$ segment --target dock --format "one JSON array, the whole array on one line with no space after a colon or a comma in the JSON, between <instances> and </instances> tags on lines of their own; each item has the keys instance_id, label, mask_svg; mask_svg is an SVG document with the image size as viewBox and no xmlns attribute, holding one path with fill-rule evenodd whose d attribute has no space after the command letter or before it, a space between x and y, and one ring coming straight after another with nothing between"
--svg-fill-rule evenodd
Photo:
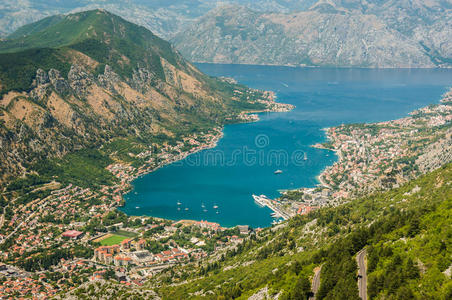
<instances>
[{"instance_id":1,"label":"dock","mask_svg":"<svg viewBox=\"0 0 452 300\"><path fill-rule=\"evenodd\" d=\"M279 216L285 220L288 220L290 217L290 215L284 212L271 202L274 200L270 199L264 195L256 196L258 195L252 195L256 203L257 203L261 206L265 206L271 209L276 215L277 216Z\"/></svg>"}]
</instances>

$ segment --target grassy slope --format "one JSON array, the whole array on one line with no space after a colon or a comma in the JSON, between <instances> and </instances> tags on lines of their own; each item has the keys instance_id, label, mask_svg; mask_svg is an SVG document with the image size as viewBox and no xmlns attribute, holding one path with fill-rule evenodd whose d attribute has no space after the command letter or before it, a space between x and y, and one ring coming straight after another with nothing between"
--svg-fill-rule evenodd
<instances>
[{"instance_id":1,"label":"grassy slope","mask_svg":"<svg viewBox=\"0 0 452 300\"><path fill-rule=\"evenodd\" d=\"M280 299L297 299L300 280L312 276L314 267L323 264L321 275L321 284L318 299L357 299L356 268L354 257L360 249L367 246L369 253L369 296L390 299L449 299L452 294L452 282L442 272L452 264L452 192L452 164L420 178L398 189L370 196L336 208L325 208L304 217L298 217L288 222L288 226L276 232L267 231L257 241L253 240L246 242L244 247L235 254L226 255L225 261L202 266L201 271L192 272L183 268L172 275L172 281L169 279L170 273L159 278L164 282L176 282L188 279L189 283L159 289L159 293L166 299L179 299L185 295L190 295L194 298L217 299L217 295L222 295L226 298L236 298L245 299L264 286L269 286L272 292L284 291ZM197 291L213 291L215 295L193 296ZM306 224L314 220L318 223L306 232ZM305 251L295 252L298 247L303 247ZM419 186L420 191L413 193Z\"/></svg>"},{"instance_id":2,"label":"grassy slope","mask_svg":"<svg viewBox=\"0 0 452 300\"><path fill-rule=\"evenodd\" d=\"M25 25L21 27L7 37L9 39L13 39L22 38L27 35L33 34L33 33L41 31L50 26L57 23L62 19L62 15L58 15L54 16L48 17L33 23Z\"/></svg>"}]
</instances>

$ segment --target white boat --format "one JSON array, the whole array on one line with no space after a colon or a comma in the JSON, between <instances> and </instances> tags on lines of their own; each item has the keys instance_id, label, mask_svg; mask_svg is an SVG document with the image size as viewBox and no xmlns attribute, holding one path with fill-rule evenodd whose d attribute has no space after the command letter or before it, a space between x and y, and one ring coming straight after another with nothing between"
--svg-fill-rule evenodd
<instances>
[{"instance_id":1,"label":"white boat","mask_svg":"<svg viewBox=\"0 0 452 300\"><path fill-rule=\"evenodd\" d=\"M185 211L188 211L189 209L190 208L185 208Z\"/></svg>"},{"instance_id":2,"label":"white boat","mask_svg":"<svg viewBox=\"0 0 452 300\"><path fill-rule=\"evenodd\" d=\"M267 201L269 201L269 200L265 195L261 195L259 196L253 194L252 196L255 201L259 206L264 207L267 205Z\"/></svg>"},{"instance_id":3,"label":"white boat","mask_svg":"<svg viewBox=\"0 0 452 300\"><path fill-rule=\"evenodd\" d=\"M138 209L141 207L137 206L134 208Z\"/></svg>"},{"instance_id":4,"label":"white boat","mask_svg":"<svg viewBox=\"0 0 452 300\"><path fill-rule=\"evenodd\" d=\"M177 205L181 205L182 203L178 201L177 204Z\"/></svg>"},{"instance_id":5,"label":"white boat","mask_svg":"<svg viewBox=\"0 0 452 300\"><path fill-rule=\"evenodd\" d=\"M306 151L304 154L304 160L305 160L309 159L307 157Z\"/></svg>"},{"instance_id":6,"label":"white boat","mask_svg":"<svg viewBox=\"0 0 452 300\"><path fill-rule=\"evenodd\" d=\"M282 223L282 220L280 219L275 219L272 221L272 225L276 225Z\"/></svg>"},{"instance_id":7,"label":"white boat","mask_svg":"<svg viewBox=\"0 0 452 300\"><path fill-rule=\"evenodd\" d=\"M213 208L216 209L219 207L216 205L214 205Z\"/></svg>"},{"instance_id":8,"label":"white boat","mask_svg":"<svg viewBox=\"0 0 452 300\"><path fill-rule=\"evenodd\" d=\"M281 170L277 170L273 173L277 175L277 174L281 174L284 172Z\"/></svg>"},{"instance_id":9,"label":"white boat","mask_svg":"<svg viewBox=\"0 0 452 300\"><path fill-rule=\"evenodd\" d=\"M281 217L278 213L274 212L272 214L271 212L271 217L274 218L280 218Z\"/></svg>"}]
</instances>

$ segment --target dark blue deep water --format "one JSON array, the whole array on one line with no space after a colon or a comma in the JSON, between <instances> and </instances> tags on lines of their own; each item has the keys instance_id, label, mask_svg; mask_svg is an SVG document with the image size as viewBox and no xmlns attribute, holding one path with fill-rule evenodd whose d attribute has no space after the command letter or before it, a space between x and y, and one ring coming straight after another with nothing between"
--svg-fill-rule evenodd
<instances>
[{"instance_id":1,"label":"dark blue deep water","mask_svg":"<svg viewBox=\"0 0 452 300\"><path fill-rule=\"evenodd\" d=\"M346 123L383 121L403 117L412 110L440 101L441 96L452 83L452 70L399 69L395 70L300 68L265 66L198 64L199 68L208 75L233 77L239 82L254 88L271 90L277 93L278 101L296 105L296 109L287 113L260 114L261 122L226 126L224 136L215 149L203 151L188 157L184 160L162 168L133 182L134 190L125 196L126 204L122 210L131 215L147 215L176 220L181 219L209 220L227 226L246 224L256 227L269 226L272 220L269 209L257 206L252 199L251 194L265 194L270 197L277 197L280 190L301 187L313 187L318 183L316 177L327 166L333 164L336 158L333 152L311 148L310 145L325 141L325 136L322 128ZM284 172L279 175L273 174L278 168Z\"/></svg>"}]
</instances>

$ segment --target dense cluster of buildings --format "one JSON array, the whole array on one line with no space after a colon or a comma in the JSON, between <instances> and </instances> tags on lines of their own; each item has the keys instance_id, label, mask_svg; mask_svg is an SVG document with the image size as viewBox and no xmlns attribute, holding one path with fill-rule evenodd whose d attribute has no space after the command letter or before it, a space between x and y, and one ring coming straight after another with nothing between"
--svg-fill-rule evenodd
<instances>
[{"instance_id":1,"label":"dense cluster of buildings","mask_svg":"<svg viewBox=\"0 0 452 300\"><path fill-rule=\"evenodd\" d=\"M424 151L433 145L433 149L441 149L443 156L446 151L452 152L449 142L440 140L447 139L451 130L447 125L452 123L452 90L444 95L441 104L428 106L414 111L407 117L395 120L371 124L359 124L343 125L327 129L329 143L313 145L317 148L334 150L339 158L338 162L324 170L319 177L320 185L314 188L302 188L297 190L298 196L294 199L288 199L284 193L279 200L278 207L289 215L300 214L305 214L319 207L327 205L336 205L342 202L342 199L358 196L364 193L387 188L396 187L416 176L418 171L425 169L422 165L418 165L421 161L417 157L426 155ZM430 158L430 163L435 158ZM434 131L429 129L435 127Z\"/></svg>"},{"instance_id":2,"label":"dense cluster of buildings","mask_svg":"<svg viewBox=\"0 0 452 300\"><path fill-rule=\"evenodd\" d=\"M55 295L58 291L50 285L38 279L33 279L30 277L23 278L18 278L4 281L0 285L0 299L15 299L28 297L32 294L35 299L41 298L44 299L50 296Z\"/></svg>"},{"instance_id":3,"label":"dense cluster of buildings","mask_svg":"<svg viewBox=\"0 0 452 300\"><path fill-rule=\"evenodd\" d=\"M326 198L321 193L326 189L317 189L313 192L306 189L300 189L311 196L309 197L319 199L315 203L322 205L327 198L329 203L340 203L340 199L346 198L370 191L393 187L402 184L415 176L417 168L423 166L416 166L416 158L432 143L436 143L438 138L448 130L443 127L452 122L452 90L443 97L441 104L428 106L413 112L407 117L391 121L382 122L373 124L347 125L331 128L327 131L331 144L328 148L334 150L339 157L339 161L332 166L325 169L319 177L322 187L328 189L332 195ZM433 133L429 128L437 127ZM322 144L314 147L323 148Z\"/></svg>"}]
</instances>

